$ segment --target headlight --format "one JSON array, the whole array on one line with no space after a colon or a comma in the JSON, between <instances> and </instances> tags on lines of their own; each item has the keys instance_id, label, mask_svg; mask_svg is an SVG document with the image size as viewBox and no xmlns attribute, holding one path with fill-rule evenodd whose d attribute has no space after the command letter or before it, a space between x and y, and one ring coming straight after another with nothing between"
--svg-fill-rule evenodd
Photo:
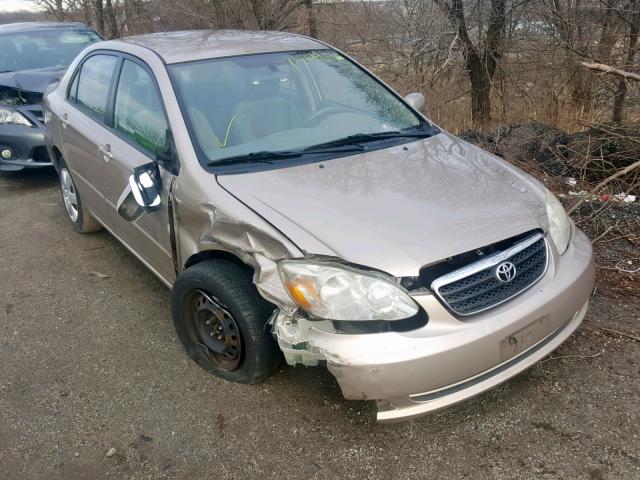
<instances>
[{"instance_id":1,"label":"headlight","mask_svg":"<svg viewBox=\"0 0 640 480\"><path fill-rule=\"evenodd\" d=\"M23 115L19 112L15 110L6 108L0 108L0 125L11 124L17 125L21 125L31 127L32 123Z\"/></svg>"},{"instance_id":2,"label":"headlight","mask_svg":"<svg viewBox=\"0 0 640 480\"><path fill-rule=\"evenodd\" d=\"M548 190L546 192L546 210L549 223L549 233L554 243L559 254L563 254L567 250L571 233L571 224L564 208L557 198Z\"/></svg>"},{"instance_id":3,"label":"headlight","mask_svg":"<svg viewBox=\"0 0 640 480\"><path fill-rule=\"evenodd\" d=\"M418 306L401 287L379 274L365 272L338 265L327 265L306 261L286 260L280 262L278 266L281 279L292 300L303 310L314 317L333 320L398 320L414 316L418 311Z\"/></svg>"}]
</instances>

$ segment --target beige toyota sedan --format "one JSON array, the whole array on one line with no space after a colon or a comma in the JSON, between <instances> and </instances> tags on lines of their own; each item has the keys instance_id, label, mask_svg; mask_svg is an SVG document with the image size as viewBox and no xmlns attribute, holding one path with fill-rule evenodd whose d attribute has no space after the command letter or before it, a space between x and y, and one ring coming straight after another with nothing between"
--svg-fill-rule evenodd
<instances>
[{"instance_id":1,"label":"beige toyota sedan","mask_svg":"<svg viewBox=\"0 0 640 480\"><path fill-rule=\"evenodd\" d=\"M324 366L335 376L346 398L377 401L379 421L394 421L419 416L473 397L520 373L554 350L574 332L584 318L595 278L590 241L568 218L561 204L543 185L510 164L442 130L425 117L422 94L399 95L348 56L317 40L286 33L219 31L190 31L147 35L97 43L84 50L45 99L46 130L51 156L58 171L66 215L79 233L107 229L171 289L174 327L188 355L209 372L231 381L254 384L270 375L283 357L289 365Z\"/></svg>"}]
</instances>

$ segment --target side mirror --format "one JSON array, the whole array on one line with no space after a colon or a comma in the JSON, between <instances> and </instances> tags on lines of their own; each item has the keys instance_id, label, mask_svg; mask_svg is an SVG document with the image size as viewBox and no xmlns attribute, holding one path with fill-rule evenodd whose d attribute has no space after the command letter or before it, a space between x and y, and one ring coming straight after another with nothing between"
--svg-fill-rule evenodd
<instances>
[{"instance_id":1,"label":"side mirror","mask_svg":"<svg viewBox=\"0 0 640 480\"><path fill-rule=\"evenodd\" d=\"M425 96L421 93L411 93L404 97L405 101L416 110L422 113L425 113Z\"/></svg>"},{"instance_id":2,"label":"side mirror","mask_svg":"<svg viewBox=\"0 0 640 480\"><path fill-rule=\"evenodd\" d=\"M117 210L119 215L126 220L130 222L135 221L146 212L150 212L155 210L160 206L161 200L160 194L162 190L162 180L157 162L152 162L135 168L126 186L117 203Z\"/></svg>"},{"instance_id":3,"label":"side mirror","mask_svg":"<svg viewBox=\"0 0 640 480\"><path fill-rule=\"evenodd\" d=\"M160 205L160 195L162 188L162 180L157 162L153 162L134 168L133 174L129 178L129 184L134 198L138 205L147 211L151 211Z\"/></svg>"}]
</instances>

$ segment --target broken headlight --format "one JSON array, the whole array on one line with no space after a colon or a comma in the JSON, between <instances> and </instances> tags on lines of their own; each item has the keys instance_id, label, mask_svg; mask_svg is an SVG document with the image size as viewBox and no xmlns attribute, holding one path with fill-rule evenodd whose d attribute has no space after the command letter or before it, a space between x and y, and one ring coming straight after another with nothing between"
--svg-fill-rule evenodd
<instances>
[{"instance_id":1,"label":"broken headlight","mask_svg":"<svg viewBox=\"0 0 640 480\"><path fill-rule=\"evenodd\" d=\"M354 269L337 264L325 264L302 260L286 260L280 262L278 266L281 279L289 295L297 305L311 316L324 319L352 321L363 320L399 320L414 316L418 311L418 306L402 287L383 275Z\"/></svg>"},{"instance_id":2,"label":"broken headlight","mask_svg":"<svg viewBox=\"0 0 640 480\"><path fill-rule=\"evenodd\" d=\"M19 112L15 110L8 108L0 107L0 125L8 125L6 124L21 125L31 127L32 123L23 115Z\"/></svg>"}]
</instances>

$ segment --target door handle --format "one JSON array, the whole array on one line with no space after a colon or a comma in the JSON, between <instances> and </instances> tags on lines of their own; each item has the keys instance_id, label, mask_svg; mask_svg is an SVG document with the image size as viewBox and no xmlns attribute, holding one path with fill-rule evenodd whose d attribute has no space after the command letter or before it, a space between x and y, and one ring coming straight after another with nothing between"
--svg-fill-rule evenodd
<instances>
[{"instance_id":1,"label":"door handle","mask_svg":"<svg viewBox=\"0 0 640 480\"><path fill-rule=\"evenodd\" d=\"M69 122L68 115L67 113L64 113L59 117L62 124L63 128L65 128L68 126Z\"/></svg>"},{"instance_id":2,"label":"door handle","mask_svg":"<svg viewBox=\"0 0 640 480\"><path fill-rule=\"evenodd\" d=\"M100 145L98 146L98 150L102 153L104 161L107 162L111 159L113 158L113 154L112 154L110 145L108 144L103 144L105 145Z\"/></svg>"}]
</instances>

